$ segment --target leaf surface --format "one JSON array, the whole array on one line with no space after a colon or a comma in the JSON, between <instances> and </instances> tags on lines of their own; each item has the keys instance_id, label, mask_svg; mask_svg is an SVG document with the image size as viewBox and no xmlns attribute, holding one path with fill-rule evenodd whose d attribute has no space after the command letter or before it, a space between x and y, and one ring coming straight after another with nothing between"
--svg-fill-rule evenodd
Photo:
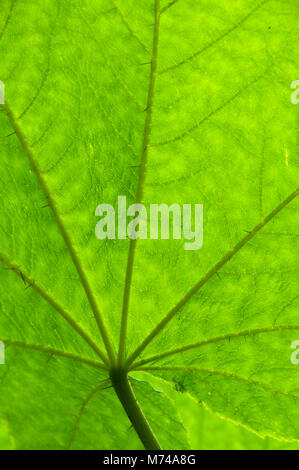
<instances>
[{"instance_id":1,"label":"leaf surface","mask_svg":"<svg viewBox=\"0 0 299 470\"><path fill-rule=\"evenodd\" d=\"M299 336L297 251L298 247L298 182L298 110L290 101L290 84L297 78L298 62L294 49L299 37L297 1L287 0L194 1L130 0L52 1L2 0L0 19L0 79L5 83L6 103L0 109L0 264L0 338L6 344L6 364L0 368L1 396L0 419L7 423L17 448L102 448L142 448L141 444L109 383L109 370L115 359L129 367L131 376L142 369L151 374L148 385L131 380L141 408L163 448L188 448L188 438L171 398L153 391L150 385L158 376L223 416L264 436L298 441L298 372L290 360L290 343ZM118 196L125 195L128 203L204 204L204 243L200 251L184 251L184 240L98 240L95 236L95 208L101 203L116 205Z\"/></svg>"}]
</instances>

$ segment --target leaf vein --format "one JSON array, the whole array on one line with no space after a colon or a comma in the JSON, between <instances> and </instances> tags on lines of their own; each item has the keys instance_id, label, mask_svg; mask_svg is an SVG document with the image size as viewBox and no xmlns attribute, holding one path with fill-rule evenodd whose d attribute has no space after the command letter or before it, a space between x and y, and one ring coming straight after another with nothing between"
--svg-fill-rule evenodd
<instances>
[{"instance_id":1,"label":"leaf vein","mask_svg":"<svg viewBox=\"0 0 299 470\"><path fill-rule=\"evenodd\" d=\"M12 16L13 11L15 4L15 0L11 0L10 8L5 22L0 33L0 41L1 41L7 28L7 27Z\"/></svg>"},{"instance_id":2,"label":"leaf vein","mask_svg":"<svg viewBox=\"0 0 299 470\"><path fill-rule=\"evenodd\" d=\"M120 17L122 21L130 33L132 37L134 37L138 43L142 46L145 51L150 55L152 54L150 50L147 47L136 34L131 27L121 11L118 6L114 0L110 0L113 5L114 6L116 11Z\"/></svg>"},{"instance_id":3,"label":"leaf vein","mask_svg":"<svg viewBox=\"0 0 299 470\"><path fill-rule=\"evenodd\" d=\"M153 361L158 361L164 358L182 353L192 349L199 348L211 344L223 341L230 340L237 338L257 335L259 334L280 332L281 331L288 331L299 330L299 325L282 325L276 327L272 326L265 328L244 331L235 333L231 333L208 339L171 350L165 352L145 359L134 364L133 370ZM291 301L285 307L285 308L291 304Z\"/></svg>"},{"instance_id":4,"label":"leaf vein","mask_svg":"<svg viewBox=\"0 0 299 470\"><path fill-rule=\"evenodd\" d=\"M230 34L236 30L244 23L257 11L263 6L271 0L264 0L253 9L241 20L228 30L212 41L208 44L180 62L165 69L159 72L159 75L163 74L167 72L175 69L191 61L196 57L200 55L215 45ZM176 3L175 1L171 4Z\"/></svg>"},{"instance_id":5,"label":"leaf vein","mask_svg":"<svg viewBox=\"0 0 299 470\"><path fill-rule=\"evenodd\" d=\"M250 241L253 237L283 209L298 196L299 188L298 188L292 193L280 204L261 222L238 243L232 250L228 251L224 257L210 269L206 275L196 284L193 286L181 300L163 319L144 340L136 350L132 353L127 362L127 365L131 365L134 361L147 346L165 327L172 319L199 290L202 287L225 265Z\"/></svg>"},{"instance_id":6,"label":"leaf vein","mask_svg":"<svg viewBox=\"0 0 299 470\"><path fill-rule=\"evenodd\" d=\"M97 354L101 358L106 365L107 363L107 359L103 353L80 325L78 325L68 312L67 312L60 306L56 300L52 298L49 294L30 277L24 272L19 269L15 264L10 261L0 252L0 261L8 267L12 271L20 277L26 284L32 288L58 312L72 327L87 343Z\"/></svg>"},{"instance_id":7,"label":"leaf vein","mask_svg":"<svg viewBox=\"0 0 299 470\"><path fill-rule=\"evenodd\" d=\"M82 404L80 408L78 416L76 420L73 428L71 432L70 438L67 444L67 448L68 450L71 446L73 441L76 433L78 429L83 415L88 405L91 400L96 394L97 392L106 388L106 384L108 386L110 382L110 378L105 380L101 381L99 385L92 390L88 395Z\"/></svg>"},{"instance_id":8,"label":"leaf vein","mask_svg":"<svg viewBox=\"0 0 299 470\"><path fill-rule=\"evenodd\" d=\"M105 366L98 362L70 353L52 348L33 344L26 343L19 341L9 340L2 338L0 340L7 346L18 347L20 348L33 350L47 354L58 356L73 360L96 368L101 369L107 370Z\"/></svg>"},{"instance_id":9,"label":"leaf vein","mask_svg":"<svg viewBox=\"0 0 299 470\"><path fill-rule=\"evenodd\" d=\"M152 112L154 96L156 76L159 34L160 18L160 12L159 8L160 4L160 0L155 0L155 20L152 57L149 83L147 104L145 122L144 127L143 144L140 164L140 168L137 192L136 197L136 203L141 203L145 179L148 153L150 143L150 139L152 116ZM127 326L129 305L132 280L136 243L137 240L130 240L126 273L122 310L120 334L118 359L121 364L125 359L125 354Z\"/></svg>"},{"instance_id":10,"label":"leaf vein","mask_svg":"<svg viewBox=\"0 0 299 470\"><path fill-rule=\"evenodd\" d=\"M88 281L87 277L72 243L69 235L66 230L47 185L38 166L34 156L26 141L24 136L18 123L9 107L7 102L3 105L5 109L12 126L19 140L41 187L54 216L57 225L61 233L76 269L94 315L97 324L105 345L110 361L114 363L114 349L111 342L95 298Z\"/></svg>"}]
</instances>

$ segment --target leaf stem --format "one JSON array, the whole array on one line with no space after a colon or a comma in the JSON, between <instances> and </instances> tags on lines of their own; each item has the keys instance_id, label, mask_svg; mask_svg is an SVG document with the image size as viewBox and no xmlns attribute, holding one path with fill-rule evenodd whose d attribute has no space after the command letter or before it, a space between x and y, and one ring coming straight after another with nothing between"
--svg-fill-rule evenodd
<instances>
[{"instance_id":1,"label":"leaf stem","mask_svg":"<svg viewBox=\"0 0 299 470\"><path fill-rule=\"evenodd\" d=\"M129 380L127 373L127 371L121 368L115 368L117 369L112 369L110 375L112 384L119 399L136 432L143 444L146 450L161 450L161 447L140 407Z\"/></svg>"},{"instance_id":2,"label":"leaf stem","mask_svg":"<svg viewBox=\"0 0 299 470\"><path fill-rule=\"evenodd\" d=\"M160 0L155 0L155 16L154 33L151 66L149 86L145 120L143 142L138 185L136 199L137 204L141 202L143 193L143 189L145 178L148 150L150 142L150 136L152 117L152 111L156 78L158 45L159 35L160 13ZM129 249L124 292L123 299L122 315L118 357L118 362L120 365L124 363L126 351L126 339L128 315L131 287L135 252L137 240L131 240Z\"/></svg>"}]
</instances>

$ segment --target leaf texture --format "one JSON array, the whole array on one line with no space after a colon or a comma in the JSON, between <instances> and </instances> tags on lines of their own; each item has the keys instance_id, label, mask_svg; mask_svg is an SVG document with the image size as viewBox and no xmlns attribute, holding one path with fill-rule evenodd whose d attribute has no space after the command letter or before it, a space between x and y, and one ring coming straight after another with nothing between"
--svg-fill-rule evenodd
<instances>
[{"instance_id":1,"label":"leaf texture","mask_svg":"<svg viewBox=\"0 0 299 470\"><path fill-rule=\"evenodd\" d=\"M54 1L2 0L0 19L0 78L5 84L5 103L0 110L0 339L6 344L6 364L0 366L1 399L0 426L16 448L135 449L143 448L111 386L109 371L115 359L129 368L132 386L147 420L164 448L186 448L195 445L183 423L179 403L169 391L159 393L154 387L158 377L177 390L189 394L216 414L266 437L297 442L299 438L298 411L298 372L290 360L290 343L299 336L297 255L298 249L298 110L290 101L290 85L298 76L298 59L294 51L299 35L297 2L292 0L239 0L234 2L182 0L128 0ZM128 203L204 204L204 244L200 251L184 251L184 240L98 240L95 236L95 207L104 202L116 206L118 196L125 195ZM135 380L141 371L146 372L147 383ZM199 405L198 420L203 416Z\"/></svg>"}]
</instances>

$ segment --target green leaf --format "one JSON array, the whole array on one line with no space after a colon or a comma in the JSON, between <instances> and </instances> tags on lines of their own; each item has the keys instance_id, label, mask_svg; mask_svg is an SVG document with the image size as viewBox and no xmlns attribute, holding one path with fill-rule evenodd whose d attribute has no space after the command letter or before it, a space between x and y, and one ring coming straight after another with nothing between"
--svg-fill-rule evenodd
<instances>
[{"instance_id":1,"label":"green leaf","mask_svg":"<svg viewBox=\"0 0 299 470\"><path fill-rule=\"evenodd\" d=\"M155 388L165 389L166 393L174 400L179 411L182 420L187 430L190 443L192 449L209 450L288 450L298 449L298 443L293 443L269 438L269 437L264 438L250 431L243 426L218 414L212 413L206 405L200 404L187 393L178 393L170 388L171 386L156 379ZM139 373L146 381L149 377L148 373Z\"/></svg>"},{"instance_id":2,"label":"green leaf","mask_svg":"<svg viewBox=\"0 0 299 470\"><path fill-rule=\"evenodd\" d=\"M268 437L262 438L239 425L213 414L208 410L202 406L198 406L196 402L192 403L189 399L188 406L185 402L180 405L185 405L182 409L184 412L185 423L189 425L192 445L193 449L210 450L287 450L298 449L298 444L285 441L275 440Z\"/></svg>"},{"instance_id":3,"label":"green leaf","mask_svg":"<svg viewBox=\"0 0 299 470\"><path fill-rule=\"evenodd\" d=\"M298 5L292 0L241 0L237 2L181 0L89 0L52 1L2 0L0 16L0 79L5 85L5 103L0 109L0 339L5 343L6 365L0 365L1 400L0 421L16 448L75 449L189 448L190 432L186 432L177 393L186 392L219 416L246 427L262 437L299 442L298 399L298 371L290 359L292 342L298 338L298 274L296 269L298 190L298 109L291 102L291 83L298 78L298 60L294 51L299 38ZM95 235L95 208L102 203L116 205L118 196L126 195L128 204L204 204L204 243L199 251L184 251L184 240L98 240ZM159 377L176 391L158 393L155 384ZM147 384L133 380L142 371L147 372ZM252 436L248 433L246 446L250 449ZM202 433L210 426L199 422ZM213 427L214 415L207 420ZM224 437L219 435L219 449Z\"/></svg>"},{"instance_id":4,"label":"green leaf","mask_svg":"<svg viewBox=\"0 0 299 470\"><path fill-rule=\"evenodd\" d=\"M14 444L13 440L10 435L8 427L7 422L1 420L0 423L0 449L3 450L13 450L14 448Z\"/></svg>"}]
</instances>

